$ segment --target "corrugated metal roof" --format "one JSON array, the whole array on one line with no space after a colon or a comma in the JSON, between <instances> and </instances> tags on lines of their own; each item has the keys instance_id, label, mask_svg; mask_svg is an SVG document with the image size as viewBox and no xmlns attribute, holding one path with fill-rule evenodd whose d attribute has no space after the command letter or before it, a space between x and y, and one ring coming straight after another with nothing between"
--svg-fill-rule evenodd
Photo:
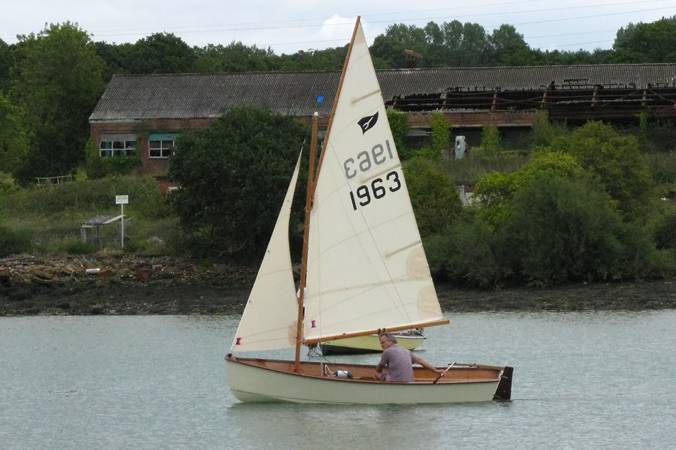
<instances>
[{"instance_id":1,"label":"corrugated metal roof","mask_svg":"<svg viewBox=\"0 0 676 450\"><path fill-rule=\"evenodd\" d=\"M317 109L321 115L329 114L339 77L339 72L246 72L242 73L139 75L117 75L111 80L90 117L90 121L114 121L167 118L208 118L218 116L233 107L243 105L263 107L282 114L309 116ZM613 85L643 88L649 86L676 86L676 64L615 64L611 65L589 65L417 69L378 71L384 100L424 93L440 93L449 89L466 91L479 90L519 90L540 89L551 84L561 87L574 87L578 85ZM324 105L316 106L317 96L325 96Z\"/></svg>"}]
</instances>

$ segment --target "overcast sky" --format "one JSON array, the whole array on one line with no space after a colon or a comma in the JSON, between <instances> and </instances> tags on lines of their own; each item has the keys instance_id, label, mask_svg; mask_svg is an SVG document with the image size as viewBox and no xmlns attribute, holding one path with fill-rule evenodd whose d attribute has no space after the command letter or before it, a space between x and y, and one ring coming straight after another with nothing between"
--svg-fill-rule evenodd
<instances>
[{"instance_id":1,"label":"overcast sky","mask_svg":"<svg viewBox=\"0 0 676 450\"><path fill-rule=\"evenodd\" d=\"M361 15L369 43L393 23L423 26L431 20L439 24L455 20L480 24L489 32L503 24L513 24L532 48L568 51L611 47L617 30L629 23L648 22L676 15L676 0L543 0L538 2L530 0L419 0L356 1L348 0L246 0L242 1L192 0L0 0L0 39L14 44L17 35L41 31L46 23L74 22L91 34L93 40L113 43L132 42L155 32L172 32L191 45L226 44L237 41L263 48L272 48L277 54L345 45L349 39L356 15Z\"/></svg>"}]
</instances>

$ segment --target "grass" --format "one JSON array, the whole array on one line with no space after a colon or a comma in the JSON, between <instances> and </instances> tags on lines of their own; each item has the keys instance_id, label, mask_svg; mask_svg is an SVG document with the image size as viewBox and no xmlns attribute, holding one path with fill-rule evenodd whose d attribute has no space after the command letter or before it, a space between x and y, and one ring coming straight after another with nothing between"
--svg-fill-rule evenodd
<instances>
[{"instance_id":1,"label":"grass","mask_svg":"<svg viewBox=\"0 0 676 450\"><path fill-rule=\"evenodd\" d=\"M516 171L528 162L530 155L526 153L511 151L502 151L494 157L484 157L476 155L469 155L463 159L444 161L442 166L456 183L467 184L474 185L482 175L494 171L507 173Z\"/></svg>"},{"instance_id":2,"label":"grass","mask_svg":"<svg viewBox=\"0 0 676 450\"><path fill-rule=\"evenodd\" d=\"M115 195L128 194L131 202L125 209L125 216L131 219L126 225L126 251L162 255L171 251L171 241L179 235L177 218L172 214L165 197L161 195L154 180L149 177L122 176L96 180L76 181L60 185L34 186L12 192L0 193L0 224L13 231L27 233L31 236L32 251L55 254L72 253L89 253L93 249L98 251L98 245L82 245L80 228L83 223L97 216L118 216L121 210L114 203ZM119 248L119 221L102 227L102 248Z\"/></svg>"}]
</instances>

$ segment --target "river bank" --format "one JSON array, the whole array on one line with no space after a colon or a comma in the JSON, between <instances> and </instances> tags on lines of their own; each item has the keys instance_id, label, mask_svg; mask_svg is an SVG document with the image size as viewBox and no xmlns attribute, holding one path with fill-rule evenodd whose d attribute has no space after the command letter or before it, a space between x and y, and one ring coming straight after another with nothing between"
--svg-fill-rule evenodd
<instances>
[{"instance_id":1,"label":"river bank","mask_svg":"<svg viewBox=\"0 0 676 450\"><path fill-rule=\"evenodd\" d=\"M41 256L22 255L0 260L0 316L33 315L84 315L107 314L113 315L156 314L218 314L241 313L256 272L253 268L214 264L197 264L187 259L171 257L89 256ZM643 310L676 308L676 281L668 280L634 282L578 284L554 288L514 288L489 291L457 288L444 282L436 285L443 310L453 312L496 311L568 311L591 310Z\"/></svg>"}]
</instances>

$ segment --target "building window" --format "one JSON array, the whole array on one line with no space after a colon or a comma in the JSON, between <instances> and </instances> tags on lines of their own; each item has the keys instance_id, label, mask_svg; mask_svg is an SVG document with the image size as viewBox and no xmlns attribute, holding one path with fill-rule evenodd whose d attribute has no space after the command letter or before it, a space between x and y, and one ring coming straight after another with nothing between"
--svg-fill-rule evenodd
<instances>
[{"instance_id":1,"label":"building window","mask_svg":"<svg viewBox=\"0 0 676 450\"><path fill-rule=\"evenodd\" d=\"M177 134L161 133L154 133L149 135L149 158L154 159L164 159L168 158L173 154L175 146L175 142L178 135Z\"/></svg>"},{"instance_id":2,"label":"building window","mask_svg":"<svg viewBox=\"0 0 676 450\"><path fill-rule=\"evenodd\" d=\"M121 157L134 156L136 152L136 137L132 135L112 135L108 136L102 136L99 143L99 155L104 158L109 157Z\"/></svg>"}]
</instances>

